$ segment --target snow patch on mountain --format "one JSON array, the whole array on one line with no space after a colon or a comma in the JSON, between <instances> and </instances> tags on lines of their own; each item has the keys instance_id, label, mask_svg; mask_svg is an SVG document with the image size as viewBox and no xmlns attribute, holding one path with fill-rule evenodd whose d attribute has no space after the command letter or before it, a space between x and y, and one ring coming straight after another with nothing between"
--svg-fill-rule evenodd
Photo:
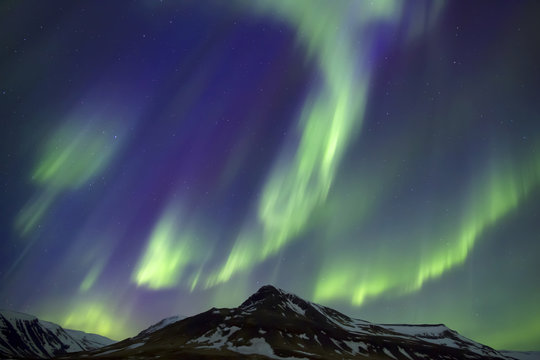
<instances>
[{"instance_id":1,"label":"snow patch on mountain","mask_svg":"<svg viewBox=\"0 0 540 360\"><path fill-rule=\"evenodd\" d=\"M277 356L274 352L273 348L268 344L264 338L252 338L249 345L237 346L238 347L230 346L229 345L228 349L235 352L248 355L252 355L253 354L266 356L273 359L290 360L310 360L305 358L289 357L283 357Z\"/></svg>"},{"instance_id":2,"label":"snow patch on mountain","mask_svg":"<svg viewBox=\"0 0 540 360\"><path fill-rule=\"evenodd\" d=\"M164 319L142 331L137 335L137 337L144 336L159 330L167 326L182 320L186 318L185 316L176 315L174 316L168 317Z\"/></svg>"},{"instance_id":3,"label":"snow patch on mountain","mask_svg":"<svg viewBox=\"0 0 540 360\"><path fill-rule=\"evenodd\" d=\"M480 355L494 356L498 356L499 354L491 348L475 342L450 329L442 324L437 324L435 325L378 325L381 327L402 334L415 337L434 344L459 349L466 348L470 351Z\"/></svg>"},{"instance_id":4,"label":"snow patch on mountain","mask_svg":"<svg viewBox=\"0 0 540 360\"><path fill-rule=\"evenodd\" d=\"M40 320L35 316L18 312L5 310L0 310L0 357L29 357L48 358L66 353L90 350L105 346L115 342L112 340L98 335L85 333L81 331L69 330L64 329L57 324L51 322Z\"/></svg>"}]
</instances>

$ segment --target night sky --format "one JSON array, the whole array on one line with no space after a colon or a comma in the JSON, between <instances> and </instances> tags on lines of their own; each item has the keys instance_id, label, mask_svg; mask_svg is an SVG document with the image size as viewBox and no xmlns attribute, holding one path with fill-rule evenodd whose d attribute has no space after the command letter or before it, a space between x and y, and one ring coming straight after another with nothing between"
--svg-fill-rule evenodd
<instances>
[{"instance_id":1,"label":"night sky","mask_svg":"<svg viewBox=\"0 0 540 360\"><path fill-rule=\"evenodd\" d=\"M173 1L31 1L3 0L0 7L0 308L23 311L61 325L122 339L169 315L193 315L211 307L236 306L262 285L269 283L357 318L375 322L404 323L443 323L468 337L499 349L540 350L540 3L536 1L319 1L315 0Z\"/></svg>"}]
</instances>

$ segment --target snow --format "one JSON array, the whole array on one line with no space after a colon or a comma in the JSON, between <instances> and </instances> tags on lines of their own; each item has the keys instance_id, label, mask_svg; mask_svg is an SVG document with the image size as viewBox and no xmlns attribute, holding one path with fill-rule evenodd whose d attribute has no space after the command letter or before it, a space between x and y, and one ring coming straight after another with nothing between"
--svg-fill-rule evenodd
<instances>
[{"instance_id":1,"label":"snow","mask_svg":"<svg viewBox=\"0 0 540 360\"><path fill-rule=\"evenodd\" d=\"M287 304L289 307L290 308L297 313L302 316L305 316L305 310L303 309L298 305L293 302L289 299L287 299Z\"/></svg>"},{"instance_id":2,"label":"snow","mask_svg":"<svg viewBox=\"0 0 540 360\"><path fill-rule=\"evenodd\" d=\"M35 316L14 311L0 310L0 330L4 330L11 326L16 331L16 335L27 347L18 355L27 356L32 353L38 356L50 357L60 350L64 350L67 352L73 352L94 349L107 345L114 341L98 335L83 333L85 332L64 329L57 324L39 319ZM16 353L21 350L10 349L2 347L6 353Z\"/></svg>"},{"instance_id":3,"label":"snow","mask_svg":"<svg viewBox=\"0 0 540 360\"><path fill-rule=\"evenodd\" d=\"M18 320L25 320L30 321L38 319L35 316L23 313L13 311L5 310L0 310L0 315L4 317L7 320L12 323L16 322Z\"/></svg>"},{"instance_id":4,"label":"snow","mask_svg":"<svg viewBox=\"0 0 540 360\"><path fill-rule=\"evenodd\" d=\"M312 307L314 308L320 313L327 318L330 322L339 327L347 331L356 333L360 330L356 325L354 322L350 325L346 325L340 322L335 319L325 311L324 307L321 306L313 303L311 303Z\"/></svg>"},{"instance_id":5,"label":"snow","mask_svg":"<svg viewBox=\"0 0 540 360\"><path fill-rule=\"evenodd\" d=\"M110 354L114 352L116 352L122 349L111 349L113 350L104 351L106 352L101 352L96 355L100 356Z\"/></svg>"},{"instance_id":6,"label":"snow","mask_svg":"<svg viewBox=\"0 0 540 360\"><path fill-rule=\"evenodd\" d=\"M65 330L66 333L78 342L82 342L84 344L88 347L92 347L94 349L116 343L116 341L100 335L85 332L76 330L66 329Z\"/></svg>"},{"instance_id":7,"label":"snow","mask_svg":"<svg viewBox=\"0 0 540 360\"><path fill-rule=\"evenodd\" d=\"M229 349L236 352L244 354L254 354L265 355L271 357L275 356L273 350L270 345L266 342L264 338L254 338L250 340L251 345L246 346L230 347Z\"/></svg>"},{"instance_id":8,"label":"snow","mask_svg":"<svg viewBox=\"0 0 540 360\"><path fill-rule=\"evenodd\" d=\"M413 360L409 354L403 349L400 347L398 347L399 352L409 359Z\"/></svg>"},{"instance_id":9,"label":"snow","mask_svg":"<svg viewBox=\"0 0 540 360\"><path fill-rule=\"evenodd\" d=\"M141 343L137 343L130 345L127 347L125 348L128 349L134 349L144 345L146 344L142 342Z\"/></svg>"},{"instance_id":10,"label":"snow","mask_svg":"<svg viewBox=\"0 0 540 360\"><path fill-rule=\"evenodd\" d=\"M383 348L383 352L388 356L393 359L397 360L397 359L390 351L385 348Z\"/></svg>"},{"instance_id":11,"label":"snow","mask_svg":"<svg viewBox=\"0 0 540 360\"><path fill-rule=\"evenodd\" d=\"M437 345L460 349L465 348L470 351L480 355L497 356L498 354L490 348L464 337L441 324L439 325L380 325L382 328L401 334L408 336L412 336L428 342ZM451 333L453 337L448 337L446 333Z\"/></svg>"},{"instance_id":12,"label":"snow","mask_svg":"<svg viewBox=\"0 0 540 360\"><path fill-rule=\"evenodd\" d=\"M211 331L209 331L198 338L189 341L186 343L198 343L205 344L207 345L198 346L198 348L208 348L221 349L226 343L231 335L240 330L240 327L233 326L229 328L225 327L226 328L217 328L210 336ZM224 332L228 332L227 335L224 335Z\"/></svg>"},{"instance_id":13,"label":"snow","mask_svg":"<svg viewBox=\"0 0 540 360\"><path fill-rule=\"evenodd\" d=\"M207 343L208 345L203 346L199 346L199 348L210 348L221 349L229 337L223 336L222 330L218 328L212 334L208 336L208 332L204 334L200 337L194 340L187 341L190 343L194 342L199 343Z\"/></svg>"},{"instance_id":14,"label":"snow","mask_svg":"<svg viewBox=\"0 0 540 360\"><path fill-rule=\"evenodd\" d=\"M413 336L417 336L426 335L435 337L446 331L450 329L443 325L378 325L386 329L403 334Z\"/></svg>"},{"instance_id":15,"label":"snow","mask_svg":"<svg viewBox=\"0 0 540 360\"><path fill-rule=\"evenodd\" d=\"M272 347L268 344L264 338L254 338L250 340L251 345L233 347L235 346L228 347L229 350L239 353L249 355L254 354L266 356L270 358L284 360L299 360L300 358L293 357L288 357L286 358L277 356L274 352ZM306 360L305 358L301 358Z\"/></svg>"},{"instance_id":16,"label":"snow","mask_svg":"<svg viewBox=\"0 0 540 360\"><path fill-rule=\"evenodd\" d=\"M164 327L173 323L177 322L186 318L185 316L175 315L177 316L172 316L164 319L159 323Z\"/></svg>"},{"instance_id":17,"label":"snow","mask_svg":"<svg viewBox=\"0 0 540 360\"><path fill-rule=\"evenodd\" d=\"M333 313L330 309L320 305L309 303L317 311L331 324L351 333L355 334L347 340L328 338L336 347L331 351L346 356L365 355L368 350L368 344L358 340L364 340L359 334L388 337L392 339L422 340L440 346L463 349L485 356L500 356L498 352L466 338L443 325L409 325L391 324L379 325L360 320L353 319ZM217 328L210 330L198 337L187 342L195 344L197 348L218 349L226 349L241 354L266 356L273 359L287 360L296 360L300 358L292 357L284 358L276 355L271 345L261 336L268 333L259 327L257 337L248 340L247 344L240 345L241 338L231 340L230 336L242 329L236 326L228 326L223 322ZM31 342L30 334L33 328L21 325L22 321L36 322L47 332L53 333L64 344L68 346L68 352L84 350L88 345L105 346L115 342L99 335L72 330L65 330L56 324L40 320L30 315L8 311L0 311L5 320L0 316L0 331L5 325L5 321L12 324L25 342ZM393 360L398 356L410 360L415 359L426 358L425 354L419 354L415 352L408 352L398 345L397 349L382 348L382 352ZM500 352L510 360L540 360L540 352ZM321 346L316 334L301 333L296 335L279 331L279 335L295 338L289 342L297 348L306 348L302 343L293 344L301 339L310 340L310 335ZM290 316L290 310L301 316L305 316L306 312L294 299L288 296L279 308L287 308ZM184 318L179 316L174 316L165 319L143 331L150 333L163 328ZM231 314L224 317L225 321L243 316L234 314L231 310L221 309L213 309L212 314ZM51 343L38 344L45 348L49 355L58 349L61 344ZM140 336L136 338L139 342L129 345L123 349L135 349L145 344ZM252 314L258 308L253 305L243 310L242 315ZM99 356L113 353L122 349L113 349L96 354ZM34 344L28 345L39 354L44 353ZM315 356L311 353L293 350L299 354ZM6 347L0 345L0 351ZM273 309L276 313L282 310ZM322 329L320 333L327 334Z\"/></svg>"},{"instance_id":18,"label":"snow","mask_svg":"<svg viewBox=\"0 0 540 360\"><path fill-rule=\"evenodd\" d=\"M336 339L330 338L330 339L333 343L334 345L340 349L341 349L341 345L339 343Z\"/></svg>"},{"instance_id":19,"label":"snow","mask_svg":"<svg viewBox=\"0 0 540 360\"><path fill-rule=\"evenodd\" d=\"M241 329L242 328L235 326L231 326L233 327L230 327L229 331L230 329L230 331L228 335L229 336L230 336Z\"/></svg>"},{"instance_id":20,"label":"snow","mask_svg":"<svg viewBox=\"0 0 540 360\"><path fill-rule=\"evenodd\" d=\"M39 321L38 319L38 321L43 328L47 329L56 334L60 329L60 326L56 324L46 321Z\"/></svg>"},{"instance_id":21,"label":"snow","mask_svg":"<svg viewBox=\"0 0 540 360\"><path fill-rule=\"evenodd\" d=\"M298 350L294 350L295 352L307 355L312 356L318 357L318 355L311 353L303 351Z\"/></svg>"},{"instance_id":22,"label":"snow","mask_svg":"<svg viewBox=\"0 0 540 360\"><path fill-rule=\"evenodd\" d=\"M344 342L348 347L352 349L352 355L360 354L360 348L364 349L365 352L367 352L367 348L366 344L362 342L348 341L344 341Z\"/></svg>"}]
</instances>

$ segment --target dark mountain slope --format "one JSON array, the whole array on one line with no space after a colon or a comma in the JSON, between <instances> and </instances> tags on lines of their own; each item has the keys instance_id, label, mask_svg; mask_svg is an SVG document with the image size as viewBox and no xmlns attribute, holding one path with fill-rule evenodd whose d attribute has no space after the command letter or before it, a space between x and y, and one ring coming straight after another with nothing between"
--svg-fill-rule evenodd
<instances>
[{"instance_id":1,"label":"dark mountain slope","mask_svg":"<svg viewBox=\"0 0 540 360\"><path fill-rule=\"evenodd\" d=\"M104 348L85 353L73 354L68 357L97 357L105 359L133 359L157 357L161 359L175 358L190 359L345 359L446 359L512 359L491 348L469 340L443 325L379 325L351 318L333 309L312 303L271 286L264 286L237 308L211 309L203 313L173 323L153 332L142 332L137 336Z\"/></svg>"},{"instance_id":2,"label":"dark mountain slope","mask_svg":"<svg viewBox=\"0 0 540 360\"><path fill-rule=\"evenodd\" d=\"M114 343L114 341L105 337L94 334L90 334L80 331L65 329L56 324L41 320L31 315L10 311L0 310L0 358L50 358L61 354L96 349Z\"/></svg>"}]
</instances>

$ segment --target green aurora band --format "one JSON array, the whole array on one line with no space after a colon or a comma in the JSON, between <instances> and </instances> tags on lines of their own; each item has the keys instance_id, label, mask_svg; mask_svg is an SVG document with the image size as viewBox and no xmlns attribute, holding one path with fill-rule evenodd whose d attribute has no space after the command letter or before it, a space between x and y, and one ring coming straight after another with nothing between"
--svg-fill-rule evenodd
<instances>
[{"instance_id":1,"label":"green aurora band","mask_svg":"<svg viewBox=\"0 0 540 360\"><path fill-rule=\"evenodd\" d=\"M379 21L397 22L402 14L399 2L390 1L371 3L352 9L348 6L326 6L323 1L316 4L322 11L305 11L302 2L255 2L255 11L285 19L297 29L300 45L306 48L308 57L314 57L322 73L322 88L310 95L303 107L299 121L300 138L297 150L291 158L285 151L275 165L263 189L258 208L258 219L247 222L235 242L225 263L219 270L207 275L205 288L229 281L234 274L247 270L277 253L295 239L304 231L313 212L325 202L344 153L361 126L369 85L369 65L366 56L358 65L358 54L351 49L356 47L367 53L370 43L365 40L364 46L353 45L352 33L343 30L342 21L352 24L351 28L357 30ZM464 206L462 221L454 226L455 230L445 233L443 239L453 239L442 246L426 240L419 259L411 256L410 261L390 262L404 265L398 269L385 261L378 263L367 261L367 267L360 266L356 257L347 261L347 257L331 260L321 270L312 296L318 301L348 298L353 305L360 306L368 299L393 291L402 294L419 290L426 281L437 278L465 261L475 243L484 231L516 207L538 181L537 172L524 178L519 174L531 166L528 162L522 169L492 170L472 187L469 195L470 203ZM153 289L168 288L179 285L183 270L187 265L197 263L191 251L196 245L192 235L184 235L176 228L174 210L167 210L156 226L133 277L135 284ZM203 271L202 264L190 282L190 291L196 289ZM440 11L440 7L434 9L433 17ZM440 238L440 234L429 234Z\"/></svg>"},{"instance_id":2,"label":"green aurora band","mask_svg":"<svg viewBox=\"0 0 540 360\"><path fill-rule=\"evenodd\" d=\"M195 237L186 229L185 222L182 221L180 207L171 205L167 209L161 217L151 234L148 244L143 256L133 274L133 280L139 286L144 286L151 289L169 288L174 287L178 284L182 277L183 270L187 265L199 262L201 251ZM199 276L195 276L195 283Z\"/></svg>"},{"instance_id":3,"label":"green aurora band","mask_svg":"<svg viewBox=\"0 0 540 360\"><path fill-rule=\"evenodd\" d=\"M390 292L405 294L419 290L426 281L438 278L448 271L464 263L475 244L481 237L484 232L514 210L540 183L540 158L534 158L522 162L521 166L517 168L509 161L505 163L499 160L491 165L482 177L477 178L464 198L468 199L456 217L459 222L450 226L442 222L436 229L447 228L447 232L443 233L433 232L424 236L423 242L424 246L419 253L399 254L399 259L386 256L377 260L364 259L360 253L351 258L343 254L337 258L328 259L326 265L321 268L314 292L314 300L322 302L335 299L349 299L352 305L360 306L367 300ZM404 244L413 239L405 238ZM448 239L441 242L435 239Z\"/></svg>"},{"instance_id":4,"label":"green aurora band","mask_svg":"<svg viewBox=\"0 0 540 360\"><path fill-rule=\"evenodd\" d=\"M298 112L294 131L289 131L283 148L269 169L239 229L222 235L212 219L201 219L206 213L190 206L193 202L178 200L183 194L179 184L157 208L158 216L152 213L150 226L142 232L140 251L135 258L118 265L120 275L109 281L119 287L103 285L113 251L121 251L128 230L143 212L145 194L137 193L133 213L121 213L123 224L93 231L87 229L100 222L85 219L87 228L78 229L68 256L57 263L51 284L68 272L77 278L72 300L58 298L50 308L43 308L40 315L63 326L97 333L117 339L134 335L128 331L144 326L131 316L137 304L126 295L135 288L150 298L161 290L186 289L190 292L200 291L206 299L214 295L212 306L235 302L249 291L250 274L259 266L277 264L271 277L278 279L279 265L278 256L296 242L308 241L319 253L315 261L316 271L296 289L314 301L330 305L343 303L364 309L379 300L391 300L420 293L422 289L465 264L477 245L488 238L487 234L525 203L540 184L540 155L511 158L498 153L482 160L466 186L453 193L451 199L439 194L427 215L410 213L411 223L402 226L398 221L375 235L369 233L368 220L393 187L394 174L405 170L398 159L379 172L360 167L341 173L348 150L359 140L370 94L374 63L369 53L373 46L373 28L381 24L398 31L404 12L404 3L397 0L334 2L319 0L259 0L234 3L240 11L281 21L295 31L299 49L305 53L305 61L316 64L319 78L314 90L312 86ZM83 189L107 171L122 149L126 125L107 112L90 115L77 110L47 136L28 180L37 190L15 217L14 228L19 237L28 241L21 260L37 238L39 225L54 215L55 205L62 197ZM460 318L460 327L480 341L499 348L533 343L540 332L540 317L534 316L519 318L523 330L510 332L502 326L491 333L468 319ZM248 137L243 137L223 174L219 192L229 191L228 185L238 176L243 161L254 145ZM197 91L180 92L172 103L181 102L184 113L203 91L211 71L205 68L204 76L195 74ZM431 27L446 3L440 0L427 14L417 15ZM427 31L417 21L402 38L410 41ZM540 291L530 294L529 308L533 310L540 299ZM400 147L388 140L387 156ZM458 317L443 310L433 316ZM175 310L184 311L181 297ZM463 130L456 120L455 132ZM223 249L216 246L231 239ZM112 198L115 188L105 194ZM347 183L341 190L339 180ZM538 145L532 154L540 154ZM353 241L357 235L367 237Z\"/></svg>"},{"instance_id":5,"label":"green aurora band","mask_svg":"<svg viewBox=\"0 0 540 360\"><path fill-rule=\"evenodd\" d=\"M289 22L297 31L300 44L305 48L309 58L315 58L322 76L322 88L310 94L302 110L299 123L300 138L297 150L292 157L286 152L279 158L264 187L258 209L258 226L249 225L239 236L222 268L207 279L207 287L228 281L237 272L248 269L277 253L303 231L314 210L325 202L340 162L349 144L361 126L368 93L370 70L367 55L370 44L365 38L360 45L353 37L354 32L376 22L395 22L400 19L401 7L398 1L383 1L375 3L354 3L353 9L346 3L332 4L321 1L313 3L281 1L260 1L254 3L256 12L276 16ZM307 6L318 10L305 11ZM255 238L263 243L257 245ZM357 54L353 49L360 49Z\"/></svg>"},{"instance_id":6,"label":"green aurora band","mask_svg":"<svg viewBox=\"0 0 540 360\"><path fill-rule=\"evenodd\" d=\"M74 115L67 119L49 138L43 147L41 157L32 173L32 183L41 189L20 211L15 220L15 227L22 237L28 235L39 223L62 192L75 190L86 184L103 171L113 159L120 146L119 134L123 133L120 126L115 120L102 115L87 117L85 122L81 121Z\"/></svg>"}]
</instances>

